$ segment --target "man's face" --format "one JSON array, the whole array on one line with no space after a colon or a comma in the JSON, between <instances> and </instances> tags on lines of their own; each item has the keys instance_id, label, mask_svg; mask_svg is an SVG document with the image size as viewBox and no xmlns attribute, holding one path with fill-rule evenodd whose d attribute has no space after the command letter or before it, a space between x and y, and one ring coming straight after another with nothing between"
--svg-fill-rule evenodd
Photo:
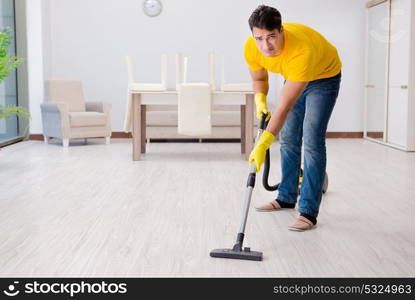
<instances>
[{"instance_id":1,"label":"man's face","mask_svg":"<svg viewBox=\"0 0 415 300\"><path fill-rule=\"evenodd\" d=\"M276 29L269 31L268 30L255 27L253 27L252 32L255 41L257 46L260 51L264 56L269 57L276 56L279 50L278 45L279 40L282 38L283 30L279 31Z\"/></svg>"}]
</instances>

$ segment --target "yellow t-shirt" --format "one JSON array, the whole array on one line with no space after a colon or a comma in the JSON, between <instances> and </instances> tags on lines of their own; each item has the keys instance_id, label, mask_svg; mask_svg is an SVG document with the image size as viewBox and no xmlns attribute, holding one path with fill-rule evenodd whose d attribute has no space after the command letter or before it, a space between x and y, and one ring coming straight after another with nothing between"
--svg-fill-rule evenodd
<instances>
[{"instance_id":1,"label":"yellow t-shirt","mask_svg":"<svg viewBox=\"0 0 415 300\"><path fill-rule=\"evenodd\" d=\"M311 81L319 79L332 77L338 74L341 70L342 64L338 55L336 48L319 33L311 28L301 24L291 23L283 23L285 41L283 50L279 55L272 57L267 57L263 56L257 47L254 38L251 36L246 40L244 48L244 54L246 62L251 70L259 70L263 68L271 72L281 74L287 81Z\"/></svg>"}]
</instances>

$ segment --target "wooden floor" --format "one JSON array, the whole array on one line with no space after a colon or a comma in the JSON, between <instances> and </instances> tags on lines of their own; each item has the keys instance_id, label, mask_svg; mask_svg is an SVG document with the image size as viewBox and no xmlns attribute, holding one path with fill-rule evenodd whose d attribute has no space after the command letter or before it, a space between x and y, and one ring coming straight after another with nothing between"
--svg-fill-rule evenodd
<instances>
[{"instance_id":1,"label":"wooden floor","mask_svg":"<svg viewBox=\"0 0 415 300\"><path fill-rule=\"evenodd\" d=\"M57 142L47 145L39 141L22 142L2 149L0 153L0 277L43 276L168 277L415 277L415 153L407 153L360 139L328 139L329 192L323 197L318 226L313 230L301 233L288 231L287 227L298 214L294 211L260 213L251 209L248 219L245 246L264 253L264 261L257 262L209 258L209 251L214 248L231 247L238 229L249 164L241 156L239 143L218 144L160 143L149 144L141 161L133 162L131 158L131 145L129 140L118 139L105 146L104 140L90 139L87 145L76 141L66 150ZM274 199L275 195L264 190L258 179L257 186L253 193L252 206ZM278 144L273 144L271 182L276 182L279 175Z\"/></svg>"}]
</instances>

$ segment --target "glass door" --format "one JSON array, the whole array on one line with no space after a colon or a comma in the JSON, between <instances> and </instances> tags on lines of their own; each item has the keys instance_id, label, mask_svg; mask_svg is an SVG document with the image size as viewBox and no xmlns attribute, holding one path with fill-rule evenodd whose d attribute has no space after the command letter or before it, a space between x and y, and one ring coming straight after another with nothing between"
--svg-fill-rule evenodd
<instances>
[{"instance_id":1,"label":"glass door","mask_svg":"<svg viewBox=\"0 0 415 300\"><path fill-rule=\"evenodd\" d=\"M3 30L9 27L12 38L11 39L11 44L8 50L8 54L16 55L15 30L15 13L14 0L0 0L0 30ZM5 106L18 105L17 100L17 77L16 71L13 71L4 81L0 83L0 105ZM19 132L17 116L14 115L7 119L0 119L0 143L16 138Z\"/></svg>"}]
</instances>

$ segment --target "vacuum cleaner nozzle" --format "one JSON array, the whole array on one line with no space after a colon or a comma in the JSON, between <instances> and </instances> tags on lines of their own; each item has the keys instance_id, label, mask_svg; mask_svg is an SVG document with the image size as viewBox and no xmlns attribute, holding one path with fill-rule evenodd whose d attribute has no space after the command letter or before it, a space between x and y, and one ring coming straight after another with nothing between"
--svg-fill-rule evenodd
<instances>
[{"instance_id":1,"label":"vacuum cleaner nozzle","mask_svg":"<svg viewBox=\"0 0 415 300\"><path fill-rule=\"evenodd\" d=\"M227 248L219 249L215 249L210 252L210 256L213 257L223 258L238 259L261 261L262 259L262 252L252 251L251 251L249 247L246 247L242 250L238 250Z\"/></svg>"}]
</instances>

